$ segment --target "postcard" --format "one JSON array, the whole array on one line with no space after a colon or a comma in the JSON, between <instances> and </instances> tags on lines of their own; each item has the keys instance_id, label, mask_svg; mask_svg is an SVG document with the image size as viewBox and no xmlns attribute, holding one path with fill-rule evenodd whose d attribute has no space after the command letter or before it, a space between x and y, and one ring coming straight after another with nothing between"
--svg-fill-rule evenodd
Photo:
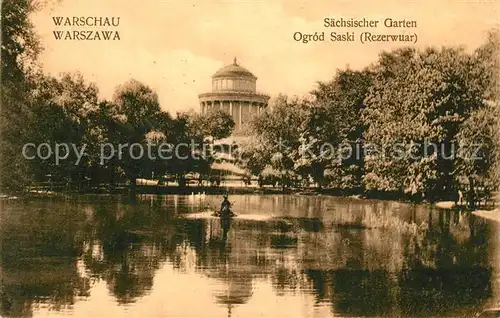
<instances>
[{"instance_id":1,"label":"postcard","mask_svg":"<svg viewBox=\"0 0 500 318\"><path fill-rule=\"evenodd\" d=\"M500 313L500 102L500 3L496 1L467 1L221 0L177 1L155 0L3 0L1 6L0 209L0 317L497 317Z\"/></svg>"}]
</instances>

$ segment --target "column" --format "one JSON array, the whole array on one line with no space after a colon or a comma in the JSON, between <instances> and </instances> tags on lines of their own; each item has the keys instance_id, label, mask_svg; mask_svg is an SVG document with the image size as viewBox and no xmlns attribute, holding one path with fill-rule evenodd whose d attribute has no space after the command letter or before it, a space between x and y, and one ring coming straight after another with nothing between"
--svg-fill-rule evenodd
<instances>
[{"instance_id":1,"label":"column","mask_svg":"<svg viewBox=\"0 0 500 318\"><path fill-rule=\"evenodd\" d=\"M229 113L232 117L233 116L233 112L232 101L229 101Z\"/></svg>"},{"instance_id":2,"label":"column","mask_svg":"<svg viewBox=\"0 0 500 318\"><path fill-rule=\"evenodd\" d=\"M240 128L242 124L242 103L243 102L239 101L239 124Z\"/></svg>"}]
</instances>

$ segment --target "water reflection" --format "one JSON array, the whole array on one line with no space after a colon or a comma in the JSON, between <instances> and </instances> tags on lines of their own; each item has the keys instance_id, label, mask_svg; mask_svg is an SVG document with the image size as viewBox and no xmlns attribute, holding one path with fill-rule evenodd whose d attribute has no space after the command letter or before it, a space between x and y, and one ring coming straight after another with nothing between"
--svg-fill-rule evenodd
<instances>
[{"instance_id":1,"label":"water reflection","mask_svg":"<svg viewBox=\"0 0 500 318\"><path fill-rule=\"evenodd\" d=\"M74 215L71 210L71 205L61 204L57 212L43 205L16 205L7 207L2 204L1 233L1 274L2 316L31 316L33 308L42 303L49 305L53 310L59 310L74 304L77 297L86 296L90 291L90 284L88 279L80 275L77 265L77 259L81 255L83 239L79 232L79 223L83 220L83 215Z\"/></svg>"},{"instance_id":2,"label":"water reflection","mask_svg":"<svg viewBox=\"0 0 500 318\"><path fill-rule=\"evenodd\" d=\"M38 201L29 203L1 204L1 316L28 317L49 314L90 316L95 315L147 316L146 311L152 316L305 316L408 316L471 315L485 306L496 305L499 299L499 245L498 226L463 212L434 210L424 206L413 206L400 203L343 199L324 197L274 196L235 196L236 214L271 215L271 220L236 219L225 225L216 219L188 219L182 217L207 205L217 205L219 197L207 197L207 203L190 196L146 196L133 203L109 199L84 198L77 202Z\"/></svg>"}]
</instances>

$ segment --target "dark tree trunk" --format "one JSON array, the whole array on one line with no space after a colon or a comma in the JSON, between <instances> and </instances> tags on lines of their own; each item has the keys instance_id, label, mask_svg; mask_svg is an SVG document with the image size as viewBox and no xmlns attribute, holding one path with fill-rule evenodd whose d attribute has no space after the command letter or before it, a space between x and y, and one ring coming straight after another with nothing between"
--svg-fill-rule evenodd
<instances>
[{"instance_id":1,"label":"dark tree trunk","mask_svg":"<svg viewBox=\"0 0 500 318\"><path fill-rule=\"evenodd\" d=\"M474 209L476 205L476 199L475 188L474 179L471 177L469 177L469 188L467 201L470 209Z\"/></svg>"},{"instance_id":2,"label":"dark tree trunk","mask_svg":"<svg viewBox=\"0 0 500 318\"><path fill-rule=\"evenodd\" d=\"M135 197L137 192L137 180L135 177L135 176L130 178L130 195L133 197Z\"/></svg>"}]
</instances>

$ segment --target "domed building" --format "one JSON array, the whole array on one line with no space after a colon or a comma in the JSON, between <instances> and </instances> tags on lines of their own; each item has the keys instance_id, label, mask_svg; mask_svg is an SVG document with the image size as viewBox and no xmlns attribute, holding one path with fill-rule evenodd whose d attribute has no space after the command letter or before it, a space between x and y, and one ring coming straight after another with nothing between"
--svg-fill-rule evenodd
<instances>
[{"instance_id":1,"label":"domed building","mask_svg":"<svg viewBox=\"0 0 500 318\"><path fill-rule=\"evenodd\" d=\"M235 122L235 135L240 129L252 116L260 113L268 106L269 96L265 94L257 93L256 86L257 77L249 71L238 64L235 57L233 64L225 66L218 70L212 77L212 92L199 94L200 105L202 115L213 109L222 109L230 114Z\"/></svg>"}]
</instances>

